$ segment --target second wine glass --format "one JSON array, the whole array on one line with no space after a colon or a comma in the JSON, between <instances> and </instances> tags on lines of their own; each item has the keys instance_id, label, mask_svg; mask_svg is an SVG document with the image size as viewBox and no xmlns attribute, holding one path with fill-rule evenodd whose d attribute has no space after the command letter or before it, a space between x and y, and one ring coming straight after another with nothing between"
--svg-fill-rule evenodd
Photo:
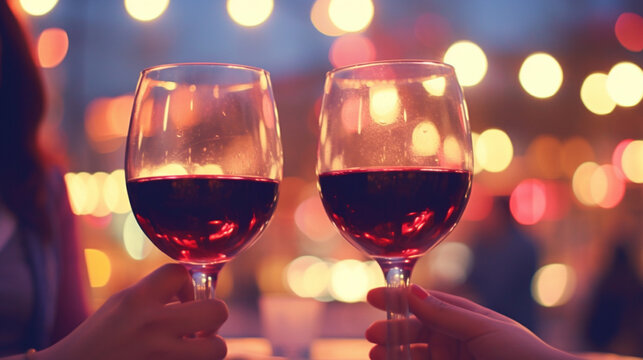
<instances>
[{"instance_id":1,"label":"second wine glass","mask_svg":"<svg viewBox=\"0 0 643 360\"><path fill-rule=\"evenodd\" d=\"M217 276L223 265L254 242L272 217L278 197L278 187L282 177L283 159L279 126L268 72L261 69L238 65L205 63L163 65L147 69L142 72L138 83L127 141L125 166L128 194L133 212L143 231L158 248L170 257L184 264L192 275L195 291L195 300L213 298Z\"/></svg>"},{"instance_id":2,"label":"second wine glass","mask_svg":"<svg viewBox=\"0 0 643 360\"><path fill-rule=\"evenodd\" d=\"M325 209L331 220L350 243L376 260L382 268L390 294L387 301L388 320L405 320L409 317L406 296L400 296L409 284L412 269L418 258L435 246L455 227L466 205L471 185L473 164L470 130L462 92L451 66L439 63L416 61L390 61L357 65L333 70L327 74L321 111L317 169L319 190ZM410 359L408 330L398 326L389 326L387 352L388 359Z\"/></svg>"}]
</instances>

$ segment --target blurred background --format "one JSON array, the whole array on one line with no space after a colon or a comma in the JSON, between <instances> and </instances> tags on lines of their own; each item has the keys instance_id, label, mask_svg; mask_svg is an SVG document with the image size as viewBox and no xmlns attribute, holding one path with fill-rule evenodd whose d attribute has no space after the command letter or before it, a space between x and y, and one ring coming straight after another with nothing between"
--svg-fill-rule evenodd
<instances>
[{"instance_id":1,"label":"blurred background","mask_svg":"<svg viewBox=\"0 0 643 360\"><path fill-rule=\"evenodd\" d=\"M385 283L379 267L343 240L327 219L317 193L315 172L317 124L325 73L335 67L367 61L390 59L422 59L443 61L454 65L467 101L475 149L475 177L469 205L458 227L441 245L419 260L411 280L424 286L463 295L520 321L553 345L572 351L606 351L643 356L643 104L643 3L639 0L478 0L462 1L308 0L128 0L122 1L8 0L33 34L33 46L47 83L48 109L40 140L65 166L71 207L77 215L91 282L92 305L97 308L113 293L133 283L168 259L144 237L129 209L123 170L125 138L139 71L154 65L179 62L228 62L262 67L271 73L283 139L285 166L277 213L259 241L224 268L216 291L231 307L231 317L220 333L229 338L256 338L255 351L262 351L261 337L268 337L274 347L280 341L299 342L312 358L331 358L323 339L360 340L368 324L385 316L364 303L367 290ZM367 345L356 341L349 347L366 357ZM280 316L271 318L259 309L269 307ZM281 325L278 336L270 325L276 321ZM284 315L271 307L288 308Z\"/></svg>"}]
</instances>

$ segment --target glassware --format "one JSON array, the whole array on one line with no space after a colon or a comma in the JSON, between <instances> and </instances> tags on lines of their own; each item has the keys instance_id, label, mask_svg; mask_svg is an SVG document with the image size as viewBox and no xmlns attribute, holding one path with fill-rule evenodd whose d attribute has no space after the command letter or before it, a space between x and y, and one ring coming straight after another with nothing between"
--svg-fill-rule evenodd
<instances>
[{"instance_id":1,"label":"glassware","mask_svg":"<svg viewBox=\"0 0 643 360\"><path fill-rule=\"evenodd\" d=\"M217 275L225 263L255 242L271 218L277 202L279 184L282 178L283 159L279 127L269 75L265 70L241 65L205 63L186 63L156 66L142 71L137 87L127 141L125 165L128 194L132 209L140 226L153 243L167 255L185 265L194 279L195 299L213 298Z\"/></svg>"},{"instance_id":2,"label":"glassware","mask_svg":"<svg viewBox=\"0 0 643 360\"><path fill-rule=\"evenodd\" d=\"M386 61L357 65L336 69L327 74L321 111L317 169L319 190L327 214L343 236L353 245L377 261L382 269L389 289L387 303L388 320L405 320L409 317L406 297L399 294L406 291L411 273L417 259L439 243L457 224L468 200L472 179L473 161L471 137L465 102L453 68L443 63L419 61ZM408 329L389 326L387 350L389 359L410 359Z\"/></svg>"}]
</instances>

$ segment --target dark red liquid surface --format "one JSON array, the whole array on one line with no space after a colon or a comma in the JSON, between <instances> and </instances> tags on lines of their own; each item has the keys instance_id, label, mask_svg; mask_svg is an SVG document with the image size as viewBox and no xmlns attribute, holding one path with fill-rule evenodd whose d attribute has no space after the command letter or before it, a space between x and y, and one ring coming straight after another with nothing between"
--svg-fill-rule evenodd
<instances>
[{"instance_id":1,"label":"dark red liquid surface","mask_svg":"<svg viewBox=\"0 0 643 360\"><path fill-rule=\"evenodd\" d=\"M435 245L452 230L464 210L468 197L472 175L467 171L436 169L405 169L366 169L329 172L321 174L318 179L323 203L330 218L346 238L358 248L376 258L409 258L421 255Z\"/></svg>"},{"instance_id":2,"label":"dark red liquid surface","mask_svg":"<svg viewBox=\"0 0 643 360\"><path fill-rule=\"evenodd\" d=\"M167 255L177 260L193 263L202 263L225 262L251 243L263 229L271 217L276 205L278 193L278 182L261 178L188 175L190 176L146 178L127 181L128 193L132 209L141 228L156 246Z\"/></svg>"}]
</instances>

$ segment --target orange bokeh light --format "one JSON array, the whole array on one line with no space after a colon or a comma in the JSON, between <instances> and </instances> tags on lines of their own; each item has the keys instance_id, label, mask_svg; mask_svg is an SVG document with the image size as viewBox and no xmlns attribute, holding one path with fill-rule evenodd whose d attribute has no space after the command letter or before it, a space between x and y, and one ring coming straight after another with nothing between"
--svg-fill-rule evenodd
<instances>
[{"instance_id":1,"label":"orange bokeh light","mask_svg":"<svg viewBox=\"0 0 643 360\"><path fill-rule=\"evenodd\" d=\"M68 36L65 30L58 28L48 28L43 31L38 38L37 43L37 54L40 65L44 68L52 68L58 66L64 59L68 51L69 43Z\"/></svg>"},{"instance_id":2,"label":"orange bokeh light","mask_svg":"<svg viewBox=\"0 0 643 360\"><path fill-rule=\"evenodd\" d=\"M614 28L616 37L622 46L631 51L636 52L643 50L643 17L637 14L627 12L620 15L617 20Z\"/></svg>"},{"instance_id":3,"label":"orange bokeh light","mask_svg":"<svg viewBox=\"0 0 643 360\"><path fill-rule=\"evenodd\" d=\"M130 118L134 99L133 95L123 95L115 98L110 101L106 114L110 131L113 137L126 137L127 135Z\"/></svg>"},{"instance_id":4,"label":"orange bokeh light","mask_svg":"<svg viewBox=\"0 0 643 360\"><path fill-rule=\"evenodd\" d=\"M329 54L329 59L332 65L337 68L348 65L372 61L375 60L376 54L375 47L369 38L359 35L345 35L336 39L331 46Z\"/></svg>"},{"instance_id":5,"label":"orange bokeh light","mask_svg":"<svg viewBox=\"0 0 643 360\"><path fill-rule=\"evenodd\" d=\"M560 155L561 169L565 175L571 178L574 174L579 165L585 162L593 161L595 156L593 149L589 142L585 139L579 136L574 136L563 142Z\"/></svg>"},{"instance_id":6,"label":"orange bokeh light","mask_svg":"<svg viewBox=\"0 0 643 360\"><path fill-rule=\"evenodd\" d=\"M562 175L560 159L562 144L558 139L550 135L541 135L534 139L528 147L526 154L530 168L536 175L536 176L548 179L556 179Z\"/></svg>"},{"instance_id":7,"label":"orange bokeh light","mask_svg":"<svg viewBox=\"0 0 643 360\"><path fill-rule=\"evenodd\" d=\"M538 223L544 216L547 205L546 197L545 184L541 181L537 179L527 179L520 182L512 192L510 198L510 211L517 222L524 225L532 225Z\"/></svg>"},{"instance_id":8,"label":"orange bokeh light","mask_svg":"<svg viewBox=\"0 0 643 360\"><path fill-rule=\"evenodd\" d=\"M94 149L100 153L108 153L116 150L122 145L127 134L129 122L133 101L133 95L123 95L113 98L98 98L93 100L88 106L85 113L85 130Z\"/></svg>"}]
</instances>

